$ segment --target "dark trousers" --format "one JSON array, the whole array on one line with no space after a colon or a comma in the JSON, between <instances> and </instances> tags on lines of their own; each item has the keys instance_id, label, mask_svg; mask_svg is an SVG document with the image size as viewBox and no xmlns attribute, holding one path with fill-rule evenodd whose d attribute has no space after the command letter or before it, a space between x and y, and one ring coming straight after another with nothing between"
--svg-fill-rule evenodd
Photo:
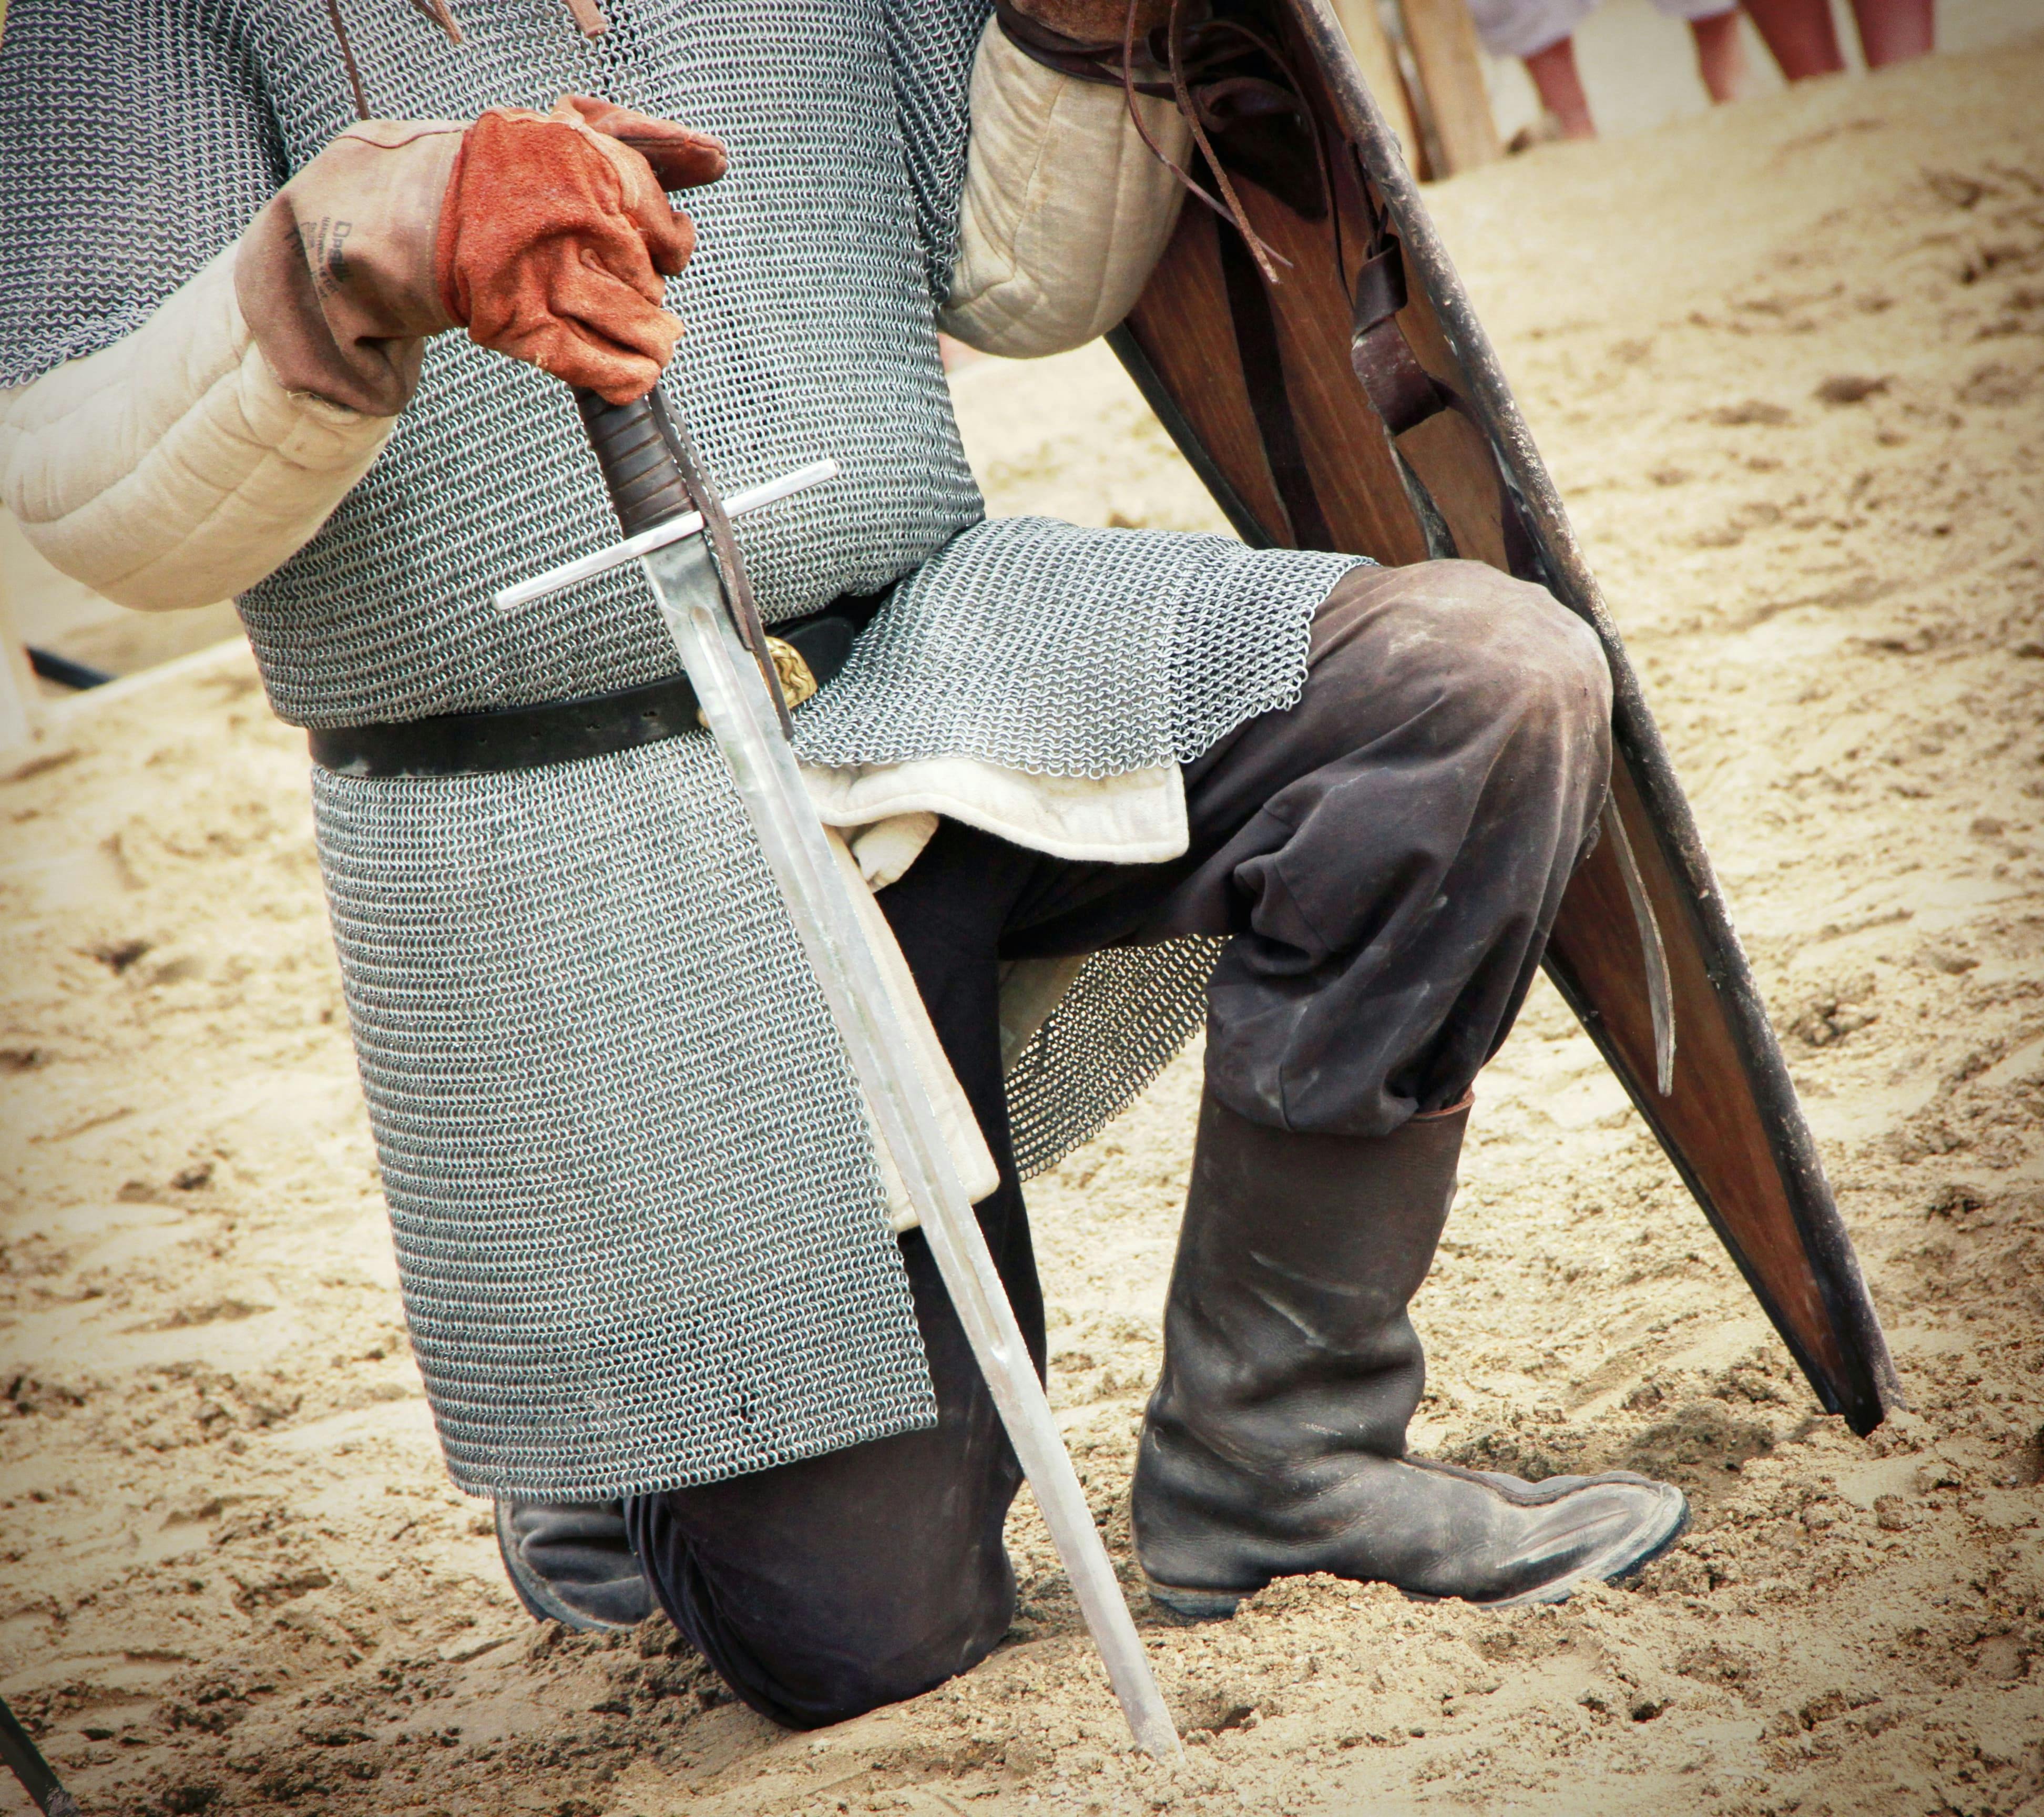
<instances>
[{"instance_id":1,"label":"dark trousers","mask_svg":"<svg viewBox=\"0 0 2044 1817\"><path fill-rule=\"evenodd\" d=\"M1471 563L1356 571L1334 588L1316 618L1307 688L1297 707L1251 720L1185 770L1190 847L1179 860L1138 866L1053 860L947 820L912 869L879 897L1003 1176L977 1212L1041 1370L1043 1311L1009 1139L1000 1066L997 972L1002 960L1076 954L1193 933L1231 935L1209 990L1207 1087L1253 1122L1293 1131L1375 1135L1458 1101L1508 1031L1531 980L1569 876L1593 837L1608 771L1609 680L1594 638L1544 592ZM633 1544L668 1615L748 1705L790 1727L816 1727L922 1692L976 1664L1005 1632L1015 1594L1001 1531L1020 1474L920 1232L901 1239L940 1412L936 1426L718 1484L636 1499L626 1505Z\"/></svg>"}]
</instances>

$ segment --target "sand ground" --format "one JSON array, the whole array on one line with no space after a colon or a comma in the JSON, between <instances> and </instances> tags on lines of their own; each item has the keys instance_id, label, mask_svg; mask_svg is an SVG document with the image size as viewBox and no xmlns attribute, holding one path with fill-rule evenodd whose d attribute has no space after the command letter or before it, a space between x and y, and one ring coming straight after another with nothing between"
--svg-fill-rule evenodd
<instances>
[{"instance_id":1,"label":"sand ground","mask_svg":"<svg viewBox=\"0 0 2044 1817\"><path fill-rule=\"evenodd\" d=\"M0 1687L94 1813L549 1812L558 1817L1035 1812L2044 1813L2044 44L1788 94L1613 144L1546 149L1435 191L1435 205L1581 525L1699 809L1915 1404L1867 1443L1822 1416L1676 1180L1558 1001L1543 987L1483 1084L1458 1211L1417 1314L1435 1358L1420 1438L1444 1456L1526 1470L1624 1465L1667 1474L1695 1498L1695 1532L1638 1588L1495 1614L1314 1579L1278 1586L1225 1625L1145 1628L1192 1745L1176 1770L1132 1755L1032 1514L1012 1525L1024 1599L1010 1642L965 1681L818 1736L785 1735L732 1703L661 1623L613 1644L536 1631L504 1587L482 1510L447 1485L407 1346L309 843L302 745L269 718L244 654L229 647L78 701L0 779L0 1182L6 1304L0 1334ZM1126 1560L1125 1490L1186 1165L1197 1056L1189 1054L1124 1120L1032 1190L1052 1312L1054 1395L1112 1543ZM1212 513L1097 349L1034 368L983 363L957 375L962 410L996 509L1188 526Z\"/></svg>"}]
</instances>

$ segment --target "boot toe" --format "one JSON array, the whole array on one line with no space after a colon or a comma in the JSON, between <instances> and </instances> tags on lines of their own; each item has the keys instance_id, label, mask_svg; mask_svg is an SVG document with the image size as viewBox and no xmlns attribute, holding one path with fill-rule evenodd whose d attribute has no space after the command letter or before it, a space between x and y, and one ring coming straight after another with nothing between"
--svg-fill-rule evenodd
<instances>
[{"instance_id":1,"label":"boot toe","mask_svg":"<svg viewBox=\"0 0 2044 1817\"><path fill-rule=\"evenodd\" d=\"M1687 1499L1674 1487L1627 1473L1552 1479L1535 1485L1489 1473L1465 1473L1428 1462L1420 1467L1480 1482L1509 1510L1491 1525L1491 1543L1463 1562L1470 1581L1455 1594L1488 1606L1504 1607L1562 1600L1586 1581L1620 1581L1635 1575L1670 1549L1689 1525Z\"/></svg>"},{"instance_id":2,"label":"boot toe","mask_svg":"<svg viewBox=\"0 0 2044 1817\"><path fill-rule=\"evenodd\" d=\"M650 1586L628 1541L621 1505L617 1503L553 1504L501 1499L496 1503L495 1523L499 1549L514 1591L526 1609L536 1620L555 1621L580 1632L615 1631L635 1627L653 1614L654 1601Z\"/></svg>"}]
</instances>

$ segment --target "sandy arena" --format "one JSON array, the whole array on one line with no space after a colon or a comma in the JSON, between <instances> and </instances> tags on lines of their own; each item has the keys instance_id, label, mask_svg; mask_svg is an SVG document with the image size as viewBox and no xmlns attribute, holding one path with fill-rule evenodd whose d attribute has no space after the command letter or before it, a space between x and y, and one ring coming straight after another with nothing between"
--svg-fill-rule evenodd
<instances>
[{"instance_id":1,"label":"sandy arena","mask_svg":"<svg viewBox=\"0 0 2044 1817\"><path fill-rule=\"evenodd\" d=\"M1588 544L1694 800L1884 1314L1915 1410L1863 1443L1824 1417L1618 1087L1546 986L1483 1081L1457 1216L1417 1313L1435 1361L1418 1442L1445 1457L1528 1473L1623 1466L1669 1476L1694 1498L1695 1530L1637 1588L1495 1614L1318 1578L1281 1584L1227 1624L1188 1628L1143 1610L1146 1638L1191 1746L1175 1770L1132 1754L1027 1497L1011 1527L1024 1595L1009 1644L962 1682L819 1735L784 1734L732 1701L662 1622L615 1643L535 1629L512 1601L480 1506L448 1487L411 1359L310 844L302 740L270 718L245 651L232 645L71 704L0 778L0 1149L6 1308L0 1349L0 1684L90 1813L548 1813L562 1817L812 1817L834 1812L1677 1813L2034 1817L2044 1811L2044 42L1787 93L1631 140L1543 150L1435 189L1431 198ZM1130 1583L1125 1495L1187 1163L1198 1061L1189 1054L1133 1111L1031 1193L1051 1306L1054 1398ZM1218 520L1102 349L1032 367L984 362L956 375L961 409L995 510L1188 528Z\"/></svg>"}]
</instances>

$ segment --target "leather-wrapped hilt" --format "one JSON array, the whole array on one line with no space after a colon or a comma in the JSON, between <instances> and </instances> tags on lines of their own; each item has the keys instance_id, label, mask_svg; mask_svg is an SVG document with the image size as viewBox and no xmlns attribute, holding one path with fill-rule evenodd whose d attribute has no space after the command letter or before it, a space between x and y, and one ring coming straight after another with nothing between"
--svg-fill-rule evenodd
<instances>
[{"instance_id":1,"label":"leather-wrapped hilt","mask_svg":"<svg viewBox=\"0 0 2044 1817\"><path fill-rule=\"evenodd\" d=\"M574 388L575 401L624 535L628 539L692 510L701 514L703 532L713 553L718 587L740 638L757 663L785 736L793 738L793 724L742 555L724 507L694 448L685 424L672 416L657 386L642 398L622 405L613 405L590 390Z\"/></svg>"},{"instance_id":2,"label":"leather-wrapped hilt","mask_svg":"<svg viewBox=\"0 0 2044 1817\"><path fill-rule=\"evenodd\" d=\"M630 537L694 509L692 501L661 424L653 393L622 405L611 404L594 391L578 387L574 390L575 401L625 537Z\"/></svg>"}]
</instances>

